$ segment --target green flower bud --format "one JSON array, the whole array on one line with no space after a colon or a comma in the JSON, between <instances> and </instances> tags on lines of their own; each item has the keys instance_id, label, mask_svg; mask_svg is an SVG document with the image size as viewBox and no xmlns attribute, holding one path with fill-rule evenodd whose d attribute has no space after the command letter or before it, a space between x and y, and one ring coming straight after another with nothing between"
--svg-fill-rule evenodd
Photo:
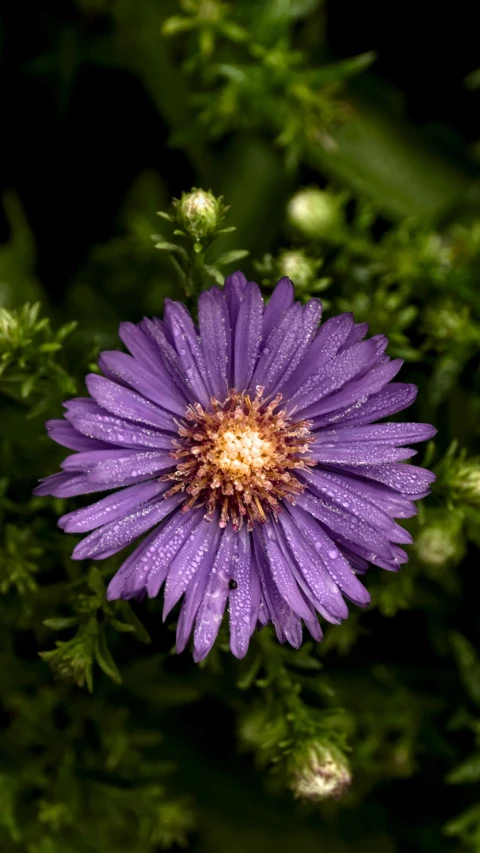
<instances>
[{"instance_id":1,"label":"green flower bud","mask_svg":"<svg viewBox=\"0 0 480 853\"><path fill-rule=\"evenodd\" d=\"M448 565L457 565L461 560L464 553L464 543L462 535L460 520L445 513L439 513L432 517L427 524L420 529L415 541L415 551L420 561L430 568L441 568Z\"/></svg>"},{"instance_id":2,"label":"green flower bud","mask_svg":"<svg viewBox=\"0 0 480 853\"><path fill-rule=\"evenodd\" d=\"M351 772L346 758L338 748L326 740L314 739L306 742L294 752L289 762L290 786L297 798L313 801L321 801L327 799L338 799L344 795L351 783Z\"/></svg>"},{"instance_id":3,"label":"green flower bud","mask_svg":"<svg viewBox=\"0 0 480 853\"><path fill-rule=\"evenodd\" d=\"M194 188L190 193L183 193L179 201L174 202L177 210L177 222L184 231L196 241L200 241L212 235L218 227L223 217L223 212L221 199L216 197L209 191Z\"/></svg>"},{"instance_id":4,"label":"green flower bud","mask_svg":"<svg viewBox=\"0 0 480 853\"><path fill-rule=\"evenodd\" d=\"M343 223L343 217L341 212L339 200L330 193L313 187L298 191L289 201L287 207L287 218L289 223L309 239L328 238L338 232Z\"/></svg>"},{"instance_id":5,"label":"green flower bud","mask_svg":"<svg viewBox=\"0 0 480 853\"><path fill-rule=\"evenodd\" d=\"M457 500L465 502L475 506L480 505L480 458L472 458L472 459L461 462L453 469L448 478L449 494Z\"/></svg>"},{"instance_id":6,"label":"green flower bud","mask_svg":"<svg viewBox=\"0 0 480 853\"><path fill-rule=\"evenodd\" d=\"M308 289L315 281L317 273L322 263L322 261L307 257L302 251L291 251L285 250L280 255L278 259L278 273L279 277L285 276L291 279L298 289Z\"/></svg>"},{"instance_id":7,"label":"green flower bud","mask_svg":"<svg viewBox=\"0 0 480 853\"><path fill-rule=\"evenodd\" d=\"M95 638L98 631L97 623L91 619L87 624L79 628L75 636L70 641L56 641L56 648L50 651L40 653L40 657L47 663L56 679L82 687L86 685L91 693L93 686L92 675Z\"/></svg>"}]
</instances>

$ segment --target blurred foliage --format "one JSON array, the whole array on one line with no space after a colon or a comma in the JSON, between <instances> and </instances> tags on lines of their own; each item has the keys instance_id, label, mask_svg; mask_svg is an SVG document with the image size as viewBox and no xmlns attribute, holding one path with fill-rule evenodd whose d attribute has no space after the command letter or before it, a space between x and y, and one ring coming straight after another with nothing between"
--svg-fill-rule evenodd
<instances>
[{"instance_id":1,"label":"blurred foliage","mask_svg":"<svg viewBox=\"0 0 480 853\"><path fill-rule=\"evenodd\" d=\"M286 850L381 853L480 850L479 637L474 582L480 544L480 290L480 206L469 155L447 159L395 109L386 110L355 87L354 78L373 62L373 53L337 60L325 40L325 6L317 0L136 0L78 0L68 21L48 17L46 41L21 68L26 81L49 80L49 95L61 117L75 109L76 87L86 67L92 75L118 74L121 88L134 79L166 136L153 159L125 178L118 162L119 213L99 237L85 216L85 252L57 292L43 272L48 248L45 230L36 241L19 193L9 190L2 198L8 234L0 249L0 518L0 851L7 853L149 853L187 845L200 853ZM44 435L43 418L59 416L61 400L82 391L83 375L94 368L99 349L118 347L118 321L161 313L165 297L192 299L239 265L260 282L267 296L280 275L291 276L303 301L320 294L326 315L347 310L390 338L389 354L405 359L402 378L420 386L411 418L436 423L440 435L419 456L438 473L434 493L406 525L414 537L409 564L397 575L371 569L367 578L373 604L338 626L328 626L322 644L307 643L298 651L280 646L267 629L255 635L247 658L239 663L229 654L226 629L202 666L172 655L173 633L160 622L161 603L106 603L105 584L119 565L120 555L98 566L70 561L73 539L55 530L66 501L30 497L37 478L53 470L63 455ZM50 269L61 259L60 247L53 245ZM465 80L471 91L477 86L478 71Z\"/></svg>"}]
</instances>

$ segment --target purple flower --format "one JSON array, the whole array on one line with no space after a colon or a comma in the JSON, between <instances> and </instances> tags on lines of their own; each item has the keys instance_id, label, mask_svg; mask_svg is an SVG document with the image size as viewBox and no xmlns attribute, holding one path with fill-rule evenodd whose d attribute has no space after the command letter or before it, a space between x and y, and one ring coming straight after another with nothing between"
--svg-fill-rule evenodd
<instances>
[{"instance_id":1,"label":"purple flower","mask_svg":"<svg viewBox=\"0 0 480 853\"><path fill-rule=\"evenodd\" d=\"M74 548L74 559L107 558L150 531L109 583L108 599L155 597L164 584L164 618L183 596L177 630L177 650L183 650L193 629L194 659L202 660L214 644L228 599L232 654L244 657L254 628L273 622L279 640L298 647L302 640L302 620L316 641L323 637L316 613L336 624L348 616L345 598L362 607L370 601L368 592L358 578L371 563L394 572L408 559L401 547L412 539L393 519L411 517L416 511L413 501L428 495L433 473L403 462L416 452L403 446L431 438L436 429L423 423L373 423L408 407L416 397L415 385L391 382L403 363L384 355L388 340L381 334L366 340L367 324L355 324L351 313L332 317L320 326L321 303L314 299L303 306L294 300L293 283L283 277L266 307L257 285L238 272L228 278L223 291L215 288L199 295L198 328L183 304L166 301L164 319L121 324L119 335L131 354L113 351L103 353L98 361L104 376L88 375L86 382L90 396L66 402L65 419L46 423L52 439L75 452L62 462L62 472L44 479L35 494L63 497L105 491L112 493L88 507L68 513L58 523L67 532L89 534Z\"/></svg>"}]
</instances>

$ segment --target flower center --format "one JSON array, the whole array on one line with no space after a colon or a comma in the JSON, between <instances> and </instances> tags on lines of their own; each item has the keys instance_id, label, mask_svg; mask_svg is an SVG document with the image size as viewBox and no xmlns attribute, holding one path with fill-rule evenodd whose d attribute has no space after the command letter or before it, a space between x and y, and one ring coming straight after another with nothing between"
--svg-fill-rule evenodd
<instances>
[{"instance_id":1,"label":"flower center","mask_svg":"<svg viewBox=\"0 0 480 853\"><path fill-rule=\"evenodd\" d=\"M215 449L213 453L216 458L217 465L223 472L229 472L237 477L249 477L253 472L267 467L272 457L273 447L272 442L262 437L258 431L250 427L239 424L219 432L215 442Z\"/></svg>"},{"instance_id":2,"label":"flower center","mask_svg":"<svg viewBox=\"0 0 480 853\"><path fill-rule=\"evenodd\" d=\"M256 522L264 523L269 515L277 518L283 500L294 501L304 488L292 471L316 464L306 454L311 440L310 425L307 421L293 422L280 407L281 394L267 404L262 395L264 389L259 386L254 400L246 394L231 390L223 404L212 397L211 411L207 411L198 403L187 408L184 422L179 425L179 438L173 442L175 448L171 454L177 461L176 469L163 477L178 482L167 492L168 496L180 491L186 492L184 513L195 506L206 506L206 520L213 520L216 510L220 510L219 525L224 528L230 519L235 530L239 529L245 521L250 531Z\"/></svg>"}]
</instances>

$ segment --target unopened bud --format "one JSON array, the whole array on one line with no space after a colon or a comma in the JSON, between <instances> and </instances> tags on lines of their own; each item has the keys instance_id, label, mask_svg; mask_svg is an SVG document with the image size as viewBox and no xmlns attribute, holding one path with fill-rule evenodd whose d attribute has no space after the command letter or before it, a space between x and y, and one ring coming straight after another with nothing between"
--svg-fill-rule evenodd
<instances>
[{"instance_id":1,"label":"unopened bud","mask_svg":"<svg viewBox=\"0 0 480 853\"><path fill-rule=\"evenodd\" d=\"M328 238L338 232L342 225L343 221L339 200L329 192L312 187L298 191L289 201L287 207L287 218L289 223L309 239Z\"/></svg>"},{"instance_id":2,"label":"unopened bud","mask_svg":"<svg viewBox=\"0 0 480 853\"><path fill-rule=\"evenodd\" d=\"M319 268L321 267L322 261L307 257L302 251L283 251L278 258L278 273L279 277L287 277L291 279L294 284L299 290L304 289L308 289L315 281Z\"/></svg>"},{"instance_id":3,"label":"unopened bud","mask_svg":"<svg viewBox=\"0 0 480 853\"><path fill-rule=\"evenodd\" d=\"M222 206L221 199L216 198L211 192L193 188L192 192L182 194L181 199L175 203L177 211L177 220L180 227L196 241L200 241L212 235L217 228L222 218Z\"/></svg>"},{"instance_id":4,"label":"unopened bud","mask_svg":"<svg viewBox=\"0 0 480 853\"><path fill-rule=\"evenodd\" d=\"M327 799L337 799L343 796L351 784L351 772L346 758L340 750L328 741L316 739L306 742L294 752L290 762L290 786L297 798L313 801L321 801Z\"/></svg>"},{"instance_id":5,"label":"unopened bud","mask_svg":"<svg viewBox=\"0 0 480 853\"><path fill-rule=\"evenodd\" d=\"M440 515L436 515L420 529L415 541L415 551L421 562L433 569L445 566L458 564L462 559L464 552L464 544L459 520L450 517L443 513Z\"/></svg>"},{"instance_id":6,"label":"unopened bud","mask_svg":"<svg viewBox=\"0 0 480 853\"><path fill-rule=\"evenodd\" d=\"M456 499L474 505L480 505L480 458L473 458L459 463L457 467L453 469L448 479L448 483L450 494Z\"/></svg>"}]
</instances>

